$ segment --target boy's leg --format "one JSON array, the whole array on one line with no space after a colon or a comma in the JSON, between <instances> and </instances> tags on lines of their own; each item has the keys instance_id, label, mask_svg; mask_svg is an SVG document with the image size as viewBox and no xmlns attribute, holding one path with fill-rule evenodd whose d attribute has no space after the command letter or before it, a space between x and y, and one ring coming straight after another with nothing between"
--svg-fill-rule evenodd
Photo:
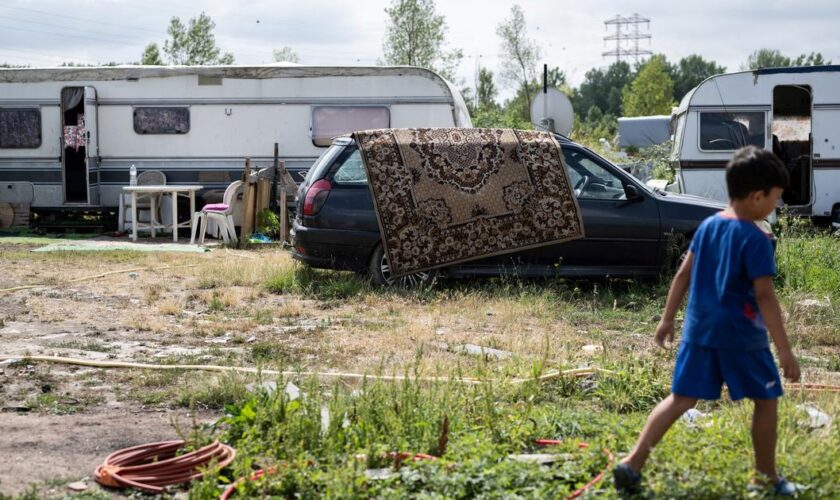
<instances>
[{"instance_id":1,"label":"boy's leg","mask_svg":"<svg viewBox=\"0 0 840 500\"><path fill-rule=\"evenodd\" d=\"M753 399L755 405L752 426L752 437L756 463L756 470L773 484L777 483L779 479L775 463L775 452L777 437L777 399Z\"/></svg>"},{"instance_id":2,"label":"boy's leg","mask_svg":"<svg viewBox=\"0 0 840 500\"><path fill-rule=\"evenodd\" d=\"M678 418L688 410L694 407L699 399L695 398L682 396L672 393L657 405L650 415L632 451L622 462L629 465L636 473L641 471L652 450Z\"/></svg>"}]
</instances>

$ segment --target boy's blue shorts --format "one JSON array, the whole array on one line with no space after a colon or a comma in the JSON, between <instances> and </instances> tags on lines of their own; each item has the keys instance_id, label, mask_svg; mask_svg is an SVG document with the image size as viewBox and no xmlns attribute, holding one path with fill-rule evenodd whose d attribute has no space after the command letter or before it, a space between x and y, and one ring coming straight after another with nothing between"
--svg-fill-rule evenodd
<instances>
[{"instance_id":1,"label":"boy's blue shorts","mask_svg":"<svg viewBox=\"0 0 840 500\"><path fill-rule=\"evenodd\" d=\"M783 392L778 370L769 348L753 350L724 350L682 342L678 351L672 386L672 392L677 395L709 400L720 399L722 383L726 383L732 401L744 398L757 399L775 399L781 396Z\"/></svg>"}]
</instances>

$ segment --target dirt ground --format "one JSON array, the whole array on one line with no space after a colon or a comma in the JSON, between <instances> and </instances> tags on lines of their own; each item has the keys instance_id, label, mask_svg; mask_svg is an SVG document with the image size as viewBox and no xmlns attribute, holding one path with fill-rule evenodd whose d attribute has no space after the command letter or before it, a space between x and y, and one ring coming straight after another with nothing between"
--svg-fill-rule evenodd
<instances>
[{"instance_id":1,"label":"dirt ground","mask_svg":"<svg viewBox=\"0 0 840 500\"><path fill-rule=\"evenodd\" d=\"M293 294L268 294L264 283L270 276L291 272L293 264L287 251L245 252L219 249L205 254L114 252L77 252L33 253L34 244L5 244L0 239L0 289L38 284L33 288L0 291L0 356L49 355L104 361L128 361L163 364L263 365L285 369L368 372L381 370L399 373L422 357L422 365L431 371L448 364L468 365L473 359L440 348L441 343L473 343L505 349L514 347L528 359L540 356L543 341L534 333L549 328L559 334L574 330L537 316L523 322L520 313L493 302L466 298L453 307L445 303L433 305L374 294L359 300L318 300ZM202 423L222 417L224 401L249 381L199 372L155 372L144 370L108 370L59 364L19 363L0 367L0 492L15 495L38 483L41 494L67 494L65 483L91 477L95 465L118 448L175 437L173 418L189 424L190 406Z\"/></svg>"},{"instance_id":2,"label":"dirt ground","mask_svg":"<svg viewBox=\"0 0 840 500\"><path fill-rule=\"evenodd\" d=\"M30 484L45 482L45 487L39 494L62 496L71 491L64 484L81 481L86 484L88 492L100 489L92 480L94 470L110 452L138 444L180 438L175 425L189 431L193 417L185 410L144 410L105 405L89 413L85 412L68 415L57 415L4 412L0 417L2 432L0 436L0 487L6 494L19 494ZM194 416L201 421L206 420L211 415L205 412Z\"/></svg>"},{"instance_id":3,"label":"dirt ground","mask_svg":"<svg viewBox=\"0 0 840 500\"><path fill-rule=\"evenodd\" d=\"M357 293L350 300L290 292L269 293L268 280L294 281L295 267L287 252L280 250L249 252L219 249L206 253L75 252L33 253L36 243L9 243L0 237L0 356L51 355L102 361L125 361L161 364L205 364L366 373L418 371L430 375L446 373L453 368L479 368L481 358L445 348L469 343L513 352L511 357L480 365L503 374L527 375L536 363L570 368L616 356L642 356L654 349L650 335L657 321L657 301L631 295L610 300L606 308L585 298L570 306L532 296L522 300L515 288L499 297L479 291L461 293L457 289L425 298L385 293ZM17 495L36 485L39 497L62 497L71 493L67 484L86 479L89 493L99 491L91 479L95 466L114 450L142 443L171 439L188 432L192 425L212 422L223 416L223 405L241 395L254 378L197 372L108 369L44 363L0 364L0 493ZM805 353L805 369L813 382L837 383L835 332L830 325L820 326L806 320L801 335L832 340L814 343ZM801 320L818 316L820 308L788 309ZM339 298L346 281L331 284ZM30 288L7 290L24 285L37 285Z\"/></svg>"}]
</instances>

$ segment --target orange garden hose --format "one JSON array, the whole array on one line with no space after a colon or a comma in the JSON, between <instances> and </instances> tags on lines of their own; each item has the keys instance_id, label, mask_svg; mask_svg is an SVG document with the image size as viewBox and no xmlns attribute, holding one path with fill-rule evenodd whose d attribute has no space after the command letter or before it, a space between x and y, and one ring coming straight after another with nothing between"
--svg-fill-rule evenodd
<instances>
[{"instance_id":1,"label":"orange garden hose","mask_svg":"<svg viewBox=\"0 0 840 500\"><path fill-rule=\"evenodd\" d=\"M608 460L607 466L598 474L582 487L571 493L567 498L569 500L580 497L582 495L593 486L602 480L607 473L612 469L615 459L613 453L607 448L603 448L603 452ZM538 439L534 442L539 446L545 446L558 445L562 443L562 440L546 439ZM578 448L585 449L589 447L589 444L585 442L578 443Z\"/></svg>"},{"instance_id":2,"label":"orange garden hose","mask_svg":"<svg viewBox=\"0 0 840 500\"><path fill-rule=\"evenodd\" d=\"M234 449L217 441L198 450L176 457L176 453L186 442L182 440L174 440L140 445L120 450L109 455L102 465L98 466L95 472L95 480L104 486L115 487L131 487L147 492L157 494L163 493L165 486L185 483L202 477L204 473L202 469L210 465L222 468L230 464L236 456Z\"/></svg>"},{"instance_id":3,"label":"orange garden hose","mask_svg":"<svg viewBox=\"0 0 840 500\"><path fill-rule=\"evenodd\" d=\"M597 475L582 487L575 491L567 498L572 499L577 498L584 494L590 488L602 480L607 473L612 469L615 459L613 453L607 448L603 448L603 452L608 460L606 467Z\"/></svg>"}]
</instances>

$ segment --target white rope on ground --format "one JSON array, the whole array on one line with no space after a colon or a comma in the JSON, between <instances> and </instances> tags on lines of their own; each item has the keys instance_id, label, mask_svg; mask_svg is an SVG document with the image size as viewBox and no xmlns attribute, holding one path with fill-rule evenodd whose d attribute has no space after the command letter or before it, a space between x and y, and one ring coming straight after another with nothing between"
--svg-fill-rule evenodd
<instances>
[{"instance_id":1,"label":"white rope on ground","mask_svg":"<svg viewBox=\"0 0 840 500\"><path fill-rule=\"evenodd\" d=\"M290 377L308 377L354 379L366 379L396 381L448 382L453 381L468 384L480 384L493 381L501 381L497 379L482 379L471 377L416 377L396 375L377 375L341 372L295 371L285 371L247 367L212 365L168 365L113 361L100 361L54 356L40 356L24 355L20 356L0 355L0 361L11 360L18 360L22 362L41 362L67 364L97 368L143 369L160 370L192 370L260 374ZM615 373L595 368L586 368L552 372L536 378L513 378L508 381L514 384L519 384L534 381L540 382L565 377L576 377L592 375L598 372Z\"/></svg>"},{"instance_id":2,"label":"white rope on ground","mask_svg":"<svg viewBox=\"0 0 840 500\"><path fill-rule=\"evenodd\" d=\"M62 283L50 284L42 284L22 285L4 289L0 289L0 293L8 293L21 290L43 287L56 287L100 278L115 274L143 271L155 271L182 268L198 267L198 264L189 264L191 265L170 266L154 268L148 267L141 267L111 271L96 275L73 279Z\"/></svg>"}]
</instances>

